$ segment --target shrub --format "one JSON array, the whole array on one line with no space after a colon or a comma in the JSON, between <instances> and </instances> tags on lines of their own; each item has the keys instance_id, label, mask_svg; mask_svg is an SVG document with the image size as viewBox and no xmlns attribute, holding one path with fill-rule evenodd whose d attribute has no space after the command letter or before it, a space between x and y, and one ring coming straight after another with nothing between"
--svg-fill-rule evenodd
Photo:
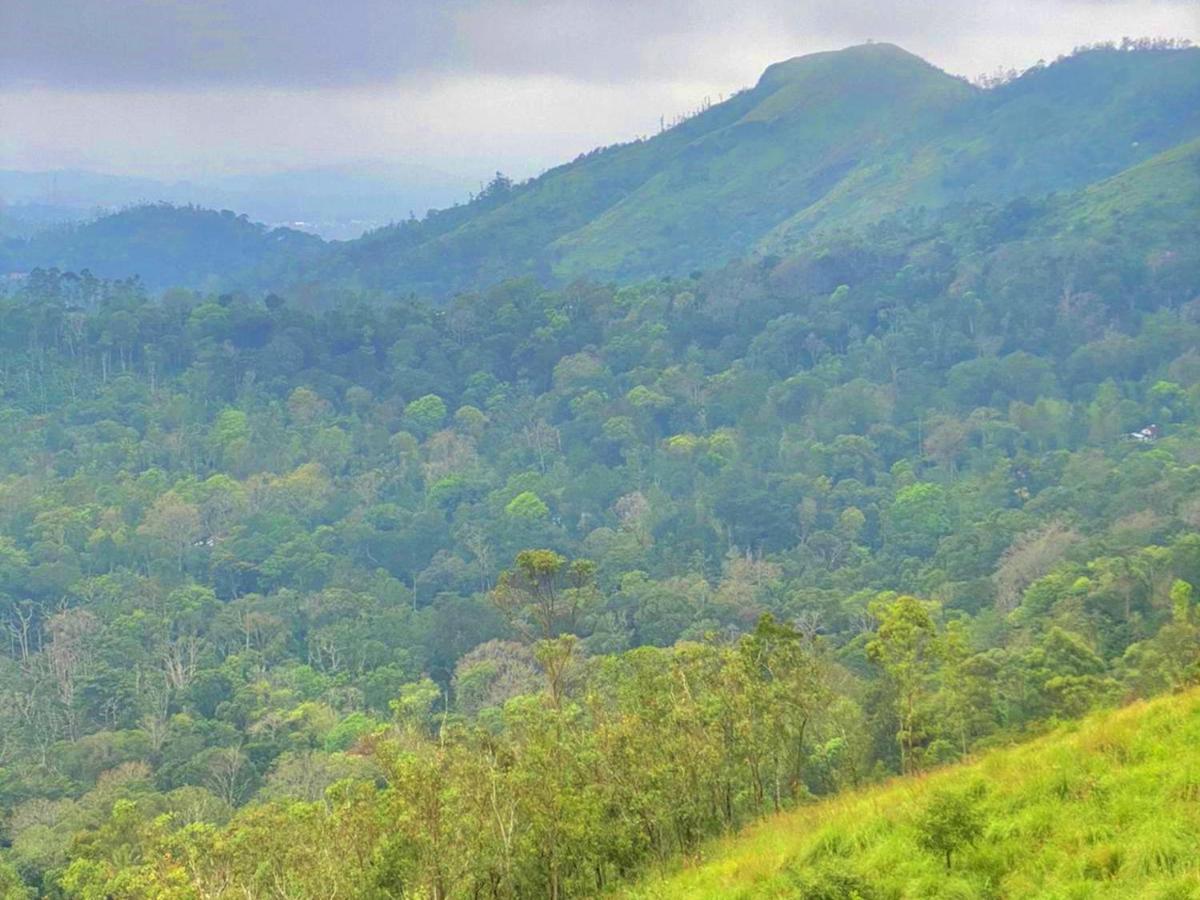
<instances>
[{"instance_id":1,"label":"shrub","mask_svg":"<svg viewBox=\"0 0 1200 900\"><path fill-rule=\"evenodd\" d=\"M866 878L849 868L849 864L841 861L828 861L814 868L803 868L789 873L789 880L796 893L792 895L800 900L876 900L883 896Z\"/></svg>"}]
</instances>

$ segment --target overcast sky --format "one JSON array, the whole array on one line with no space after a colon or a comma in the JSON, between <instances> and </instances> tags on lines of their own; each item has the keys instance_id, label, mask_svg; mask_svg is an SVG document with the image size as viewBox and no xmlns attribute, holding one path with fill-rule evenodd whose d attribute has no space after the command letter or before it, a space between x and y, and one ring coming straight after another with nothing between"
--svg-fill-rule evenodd
<instances>
[{"instance_id":1,"label":"overcast sky","mask_svg":"<svg viewBox=\"0 0 1200 900\"><path fill-rule=\"evenodd\" d=\"M654 132L659 121L754 83L764 66L787 57L873 40L895 42L953 73L971 76L1058 55L1081 43L1143 35L1200 38L1200 0L660 0L27 0L0 0L0 168L85 168L158 177L189 177L390 159L480 176L497 168L521 178L594 147Z\"/></svg>"}]
</instances>

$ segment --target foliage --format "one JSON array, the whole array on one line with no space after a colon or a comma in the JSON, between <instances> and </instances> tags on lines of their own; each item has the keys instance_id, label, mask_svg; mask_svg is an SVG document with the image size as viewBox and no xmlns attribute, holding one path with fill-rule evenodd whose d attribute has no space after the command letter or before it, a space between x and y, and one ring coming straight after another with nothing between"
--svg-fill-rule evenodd
<instances>
[{"instance_id":1,"label":"foliage","mask_svg":"<svg viewBox=\"0 0 1200 900\"><path fill-rule=\"evenodd\" d=\"M888 47L783 63L749 91L635 147L604 152L524 187L498 179L473 205L341 249L379 255L351 285L334 265L298 286L281 274L269 294L174 288L152 297L141 283L38 268L0 293L0 797L4 812L0 884L49 896L563 896L603 892L756 818L900 773L920 773L1133 697L1188 690L1200 677L1200 628L1192 588L1200 579L1200 338L1197 144L1160 151L1195 119L1182 98L1195 54L1178 48L1089 52L995 88L985 96ZM391 260L387 284L473 283L515 258L539 270L538 242L560 233L543 187L566 175L644 166L622 195L692 229L696 197L713 188L685 147L710 150L713 178L754 160L771 129L845 148L898 96L946 109L983 102L995 113L948 120L991 129L996 163L1032 195L871 218L863 228L773 231L772 253L674 277L608 284L510 279L436 303L371 288L373 264ZM1191 818L1121 844L1098 830L1034 871L1013 862L1010 842L1049 833L1050 805L1014 810L988 771L986 796L895 804L899 818L825 828L774 888L812 896L893 896L896 883L962 895L1007 879L1014 897L1044 890L1035 873L1067 864L1174 886L1193 838ZM1129 80L1132 121L1066 129L1057 157L1026 156L1030 110L1094 101L1098 73ZM693 260L658 253L666 244L714 263L757 242L781 207L741 232L706 212L694 243L635 231L648 256L592 271L679 271ZM1046 803L1085 803L1112 793L1098 761L1088 780L1042 765ZM620 244L622 211L559 245L566 269ZM949 144L933 179L981 171L987 146ZM896 75L891 93L856 107L855 59ZM1064 159L1075 160L1091 138L1084 190L1043 197ZM1117 735L1092 755L1132 768L1157 751ZM814 85L833 91L844 118L798 115ZM777 192L792 212L812 173L798 162ZM1178 111L1137 151L1127 139L1156 110ZM677 180L652 177L658 149L670 147ZM432 231L444 236L430 274L417 266ZM535 239L519 229L518 210L551 229ZM459 226L484 243L456 258ZM573 228L601 212L607 184Z\"/></svg>"},{"instance_id":2,"label":"foliage","mask_svg":"<svg viewBox=\"0 0 1200 900\"><path fill-rule=\"evenodd\" d=\"M984 832L984 818L978 804L979 786L960 792L941 791L932 794L918 818L918 843L920 847L944 859L947 871L951 870L954 854L974 844Z\"/></svg>"}]
</instances>

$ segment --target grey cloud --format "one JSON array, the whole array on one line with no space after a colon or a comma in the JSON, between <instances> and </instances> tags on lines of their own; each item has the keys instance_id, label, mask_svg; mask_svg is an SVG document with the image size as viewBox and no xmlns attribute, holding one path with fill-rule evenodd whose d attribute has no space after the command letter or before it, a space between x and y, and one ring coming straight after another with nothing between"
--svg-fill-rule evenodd
<instances>
[{"instance_id":1,"label":"grey cloud","mask_svg":"<svg viewBox=\"0 0 1200 900\"><path fill-rule=\"evenodd\" d=\"M497 168L521 178L592 147L653 132L659 121L753 83L768 64L793 56L873 39L899 44L952 72L968 76L1052 58L1077 44L1144 34L1200 38L1199 0L742 0L185 0L0 0L0 168L76 167L168 177L352 163L369 158L421 161L473 175Z\"/></svg>"},{"instance_id":2,"label":"grey cloud","mask_svg":"<svg viewBox=\"0 0 1200 900\"><path fill-rule=\"evenodd\" d=\"M1022 18L1034 10L1043 17L1080 9L1194 8L1197 0L1008 0L1004 3L931 0L549 0L23 0L0 0L0 83L84 90L239 87L309 88L378 85L444 76L553 76L582 81L619 83L705 71L723 77L738 67L721 62L757 56L766 48L788 55L873 39L895 41L918 51L986 38L998 20Z\"/></svg>"},{"instance_id":3,"label":"grey cloud","mask_svg":"<svg viewBox=\"0 0 1200 900\"><path fill-rule=\"evenodd\" d=\"M0 8L0 82L76 89L179 88L246 86L301 88L375 84L449 72L507 75L555 75L584 80L622 81L673 72L705 61L715 39L753 41L748 24L774 37L811 43L816 38L852 41L902 28L916 34L928 24L958 18L954 5L930 0L762 0L754 4L722 0L330 0L2 0Z\"/></svg>"},{"instance_id":4,"label":"grey cloud","mask_svg":"<svg viewBox=\"0 0 1200 900\"><path fill-rule=\"evenodd\" d=\"M454 35L445 4L390 2L386 0L53 0L4 0L0 5L0 83L10 86L26 84L81 89L164 87L268 86L323 87L372 83L438 65Z\"/></svg>"}]
</instances>

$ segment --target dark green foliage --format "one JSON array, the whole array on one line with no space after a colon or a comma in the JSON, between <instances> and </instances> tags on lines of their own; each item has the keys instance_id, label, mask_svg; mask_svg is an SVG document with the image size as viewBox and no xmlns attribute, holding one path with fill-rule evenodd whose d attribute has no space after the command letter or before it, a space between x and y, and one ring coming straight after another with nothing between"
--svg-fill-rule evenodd
<instances>
[{"instance_id":1,"label":"dark green foliage","mask_svg":"<svg viewBox=\"0 0 1200 900\"><path fill-rule=\"evenodd\" d=\"M874 224L780 241L773 254L687 275L616 285L509 280L438 303L330 286L256 293L174 289L151 297L141 283L38 268L0 294L0 791L8 861L28 884L91 896L126 895L130 878L183 892L236 883L243 894L517 896L593 893L759 815L898 771L920 771L1129 696L1183 688L1200 675L1192 585L1200 581L1200 355L1197 144L1171 148L1084 190L1048 197L1031 161L1034 196L885 216ZM547 179L673 147L686 176L658 179L647 155L643 182L680 199L680 229L708 170L757 154L772 128L806 128L840 148L881 114L876 101L836 122L788 119L815 84L848 103L861 91L855 58L897 77L883 100L914 96L940 110L978 93L890 47L785 64L758 87L648 142L596 155ZM519 187L498 180L476 204L347 247L391 260L388 285L417 277L387 243L443 229L438 272L467 285L513 247L476 228L487 259L454 257L457 229L541 207L545 181ZM1175 49L1146 55L1096 51L1029 75L986 98L1000 118L1050 96L1070 107L1076 66L1147 84L1173 104L1169 82L1196 57ZM916 832L949 868L979 836L973 804L960 797L933 801ZM841 865L845 834L793 886L811 896L872 896L877 882ZM711 262L751 246L726 223L691 244ZM1171 870L1183 841L1171 836L1144 845L1138 866ZM217 219L233 242L270 239L248 224ZM649 266L690 265L652 248L688 243L647 238ZM506 231L543 275L534 240ZM596 250L590 238L563 252L564 266ZM1066 799L1087 788L1060 778L1046 788ZM998 121L978 111L952 127Z\"/></svg>"}]
</instances>

